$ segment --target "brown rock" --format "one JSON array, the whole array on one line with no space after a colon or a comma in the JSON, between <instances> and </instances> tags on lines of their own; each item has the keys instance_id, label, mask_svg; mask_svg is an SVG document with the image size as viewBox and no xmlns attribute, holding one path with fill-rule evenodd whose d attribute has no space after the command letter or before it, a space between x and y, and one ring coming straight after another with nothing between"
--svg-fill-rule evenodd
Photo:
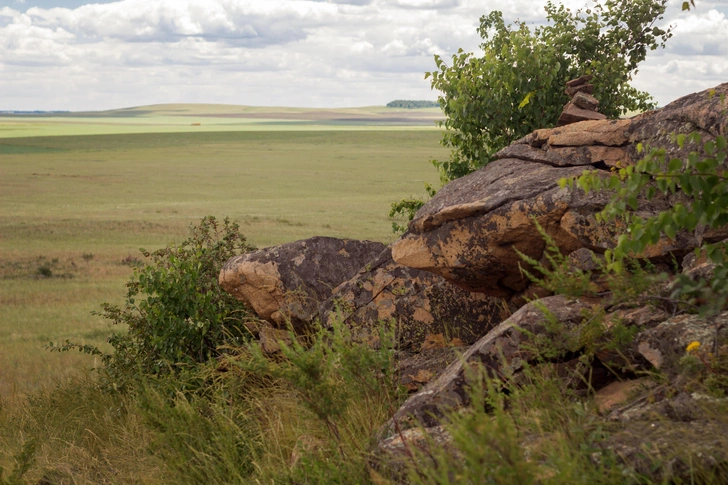
<instances>
[{"instance_id":1,"label":"brown rock","mask_svg":"<svg viewBox=\"0 0 728 485\"><path fill-rule=\"evenodd\" d=\"M529 280L519 270L525 265L518 251L536 260L541 259L545 244L534 220L555 240L564 253L568 253L582 247L607 249L614 239L609 226L598 224L594 216L608 200L608 195L591 192L589 196L558 187L559 179L580 176L584 167L556 168L541 164L511 159L494 161L484 169L449 183L419 211L410 225L410 231L392 245L393 260L404 265L433 272L466 289L506 298L525 289Z\"/></svg>"},{"instance_id":2,"label":"brown rock","mask_svg":"<svg viewBox=\"0 0 728 485\"><path fill-rule=\"evenodd\" d=\"M398 382L403 386L411 393L419 391L423 385L428 383L435 377L442 373L449 365L458 360L463 353L467 350L467 347L446 346L440 348L426 349L416 352L399 351L396 356L396 373L398 377Z\"/></svg>"},{"instance_id":3,"label":"brown rock","mask_svg":"<svg viewBox=\"0 0 728 485\"><path fill-rule=\"evenodd\" d=\"M310 322L317 316L319 303L330 297L333 288L355 275L361 267L379 255L385 248L383 243L319 237L309 239L264 249L232 258L222 268L219 280L221 287L255 311L259 317L279 326L286 326L289 322L296 326Z\"/></svg>"},{"instance_id":4,"label":"brown rock","mask_svg":"<svg viewBox=\"0 0 728 485\"><path fill-rule=\"evenodd\" d=\"M569 81L566 84L567 87L575 87L580 86L586 84L591 80L593 79L593 75L584 75L580 77Z\"/></svg>"},{"instance_id":5,"label":"brown rock","mask_svg":"<svg viewBox=\"0 0 728 485\"><path fill-rule=\"evenodd\" d=\"M567 260L571 268L580 270L585 272L590 271L595 271L603 266L604 256L586 248L580 248L568 255Z\"/></svg>"},{"instance_id":6,"label":"brown rock","mask_svg":"<svg viewBox=\"0 0 728 485\"><path fill-rule=\"evenodd\" d=\"M469 369L478 364L483 365L485 369L493 378L506 379L520 372L524 364L534 359L533 346L524 345L536 335L546 335L547 331L544 325L546 319L541 308L545 308L568 329L575 329L583 320L582 311L588 309L589 305L579 301L566 299L562 296L554 296L526 305L468 349L461 358L452 364L435 380L429 383L423 390L409 398L392 417L402 429L408 427L415 422L426 427L438 425L443 414L450 410L468 405L469 399L467 389ZM393 420L388 424L389 436L396 427Z\"/></svg>"},{"instance_id":7,"label":"brown rock","mask_svg":"<svg viewBox=\"0 0 728 485\"><path fill-rule=\"evenodd\" d=\"M595 97L588 93L582 92L576 92L571 101L578 107L586 110L593 111L598 111L599 101Z\"/></svg>"},{"instance_id":8,"label":"brown rock","mask_svg":"<svg viewBox=\"0 0 728 485\"><path fill-rule=\"evenodd\" d=\"M588 94L592 94L594 91L594 86L591 84L583 84L583 85L572 87L567 87L565 91L566 95L572 97L577 93L582 92Z\"/></svg>"},{"instance_id":9,"label":"brown rock","mask_svg":"<svg viewBox=\"0 0 728 485\"><path fill-rule=\"evenodd\" d=\"M583 166L603 163L608 166L616 166L619 162L626 166L631 163L628 152L620 147L601 146L557 147L548 147L539 148L526 144L512 144L493 155L495 160L511 158L545 164L556 167Z\"/></svg>"},{"instance_id":10,"label":"brown rock","mask_svg":"<svg viewBox=\"0 0 728 485\"><path fill-rule=\"evenodd\" d=\"M444 345L452 345L454 340L469 344L474 342L508 316L503 300L478 293L471 293L453 285L443 278L432 273L403 266L392 261L390 250L384 250L377 259L368 264L355 276L335 289L331 297L321 305L320 312L324 325L331 325L335 319L341 321L351 328L355 338L361 341L368 341L378 335L377 322L395 319L399 349L420 350L425 342L439 335Z\"/></svg>"},{"instance_id":11,"label":"brown rock","mask_svg":"<svg viewBox=\"0 0 728 485\"><path fill-rule=\"evenodd\" d=\"M440 451L445 450L461 459L453 443L453 439L445 426L437 426L429 428L416 428L402 430L380 441L377 446L375 453L378 468L386 469L388 475L403 476L407 468L412 465L413 461L424 454L432 454L436 449ZM386 482L389 483L404 483L398 479L396 482Z\"/></svg>"},{"instance_id":12,"label":"brown rock","mask_svg":"<svg viewBox=\"0 0 728 485\"><path fill-rule=\"evenodd\" d=\"M628 133L629 139L633 146L639 142L646 146L665 149L667 159L676 157L684 160L691 151L702 151L702 147L697 147L690 143L686 143L683 149L679 149L674 142L674 134L687 134L693 131L699 132L703 138L702 142L710 141L719 135L728 135L728 118L725 111L726 106L721 102L721 96L728 96L728 83L723 83L714 88L680 98L661 109L644 113L633 118Z\"/></svg>"},{"instance_id":13,"label":"brown rock","mask_svg":"<svg viewBox=\"0 0 728 485\"><path fill-rule=\"evenodd\" d=\"M626 145L629 141L629 135L628 131L631 124L631 120L596 120L575 123L562 127L553 129L547 141L550 146L578 146L595 145L618 146Z\"/></svg>"},{"instance_id":14,"label":"brown rock","mask_svg":"<svg viewBox=\"0 0 728 485\"><path fill-rule=\"evenodd\" d=\"M571 101L565 107L559 118L557 125L562 126L583 121L594 120L606 120L606 115L590 110L581 108Z\"/></svg>"},{"instance_id":15,"label":"brown rock","mask_svg":"<svg viewBox=\"0 0 728 485\"><path fill-rule=\"evenodd\" d=\"M656 368L668 373L679 373L679 360L686 355L686 348L691 342L698 341L703 349L712 349L717 335L716 327L728 329L728 312L724 312L709 321L696 315L678 315L640 333L635 339L638 352Z\"/></svg>"},{"instance_id":16,"label":"brown rock","mask_svg":"<svg viewBox=\"0 0 728 485\"><path fill-rule=\"evenodd\" d=\"M697 281L701 279L709 281L714 277L715 263L708 259L706 255L702 253L699 258L695 253L691 252L684 257L682 263L682 273L694 281Z\"/></svg>"},{"instance_id":17,"label":"brown rock","mask_svg":"<svg viewBox=\"0 0 728 485\"><path fill-rule=\"evenodd\" d=\"M269 354L275 354L281 351L281 343L287 345L291 345L293 341L289 332L285 330L273 328L266 325L260 328L259 337L260 346L264 353Z\"/></svg>"},{"instance_id":18,"label":"brown rock","mask_svg":"<svg viewBox=\"0 0 728 485\"><path fill-rule=\"evenodd\" d=\"M595 403L600 413L605 413L610 411L616 407L625 403L631 399L642 388L652 382L646 378L641 379L625 381L616 381L599 390L594 397Z\"/></svg>"}]
</instances>

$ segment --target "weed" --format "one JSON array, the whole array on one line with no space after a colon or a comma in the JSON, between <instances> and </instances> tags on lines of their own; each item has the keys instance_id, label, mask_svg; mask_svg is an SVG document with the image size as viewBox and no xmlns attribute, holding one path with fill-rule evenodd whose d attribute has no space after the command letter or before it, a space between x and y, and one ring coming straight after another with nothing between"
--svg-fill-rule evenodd
<instances>
[{"instance_id":1,"label":"weed","mask_svg":"<svg viewBox=\"0 0 728 485\"><path fill-rule=\"evenodd\" d=\"M14 457L16 464L14 468L7 477L5 477L4 470L1 466L0 468L0 485L20 485L24 483L23 477L31 468L34 462L36 449L36 441L30 440L23 445L19 454Z\"/></svg>"},{"instance_id":2,"label":"weed","mask_svg":"<svg viewBox=\"0 0 728 485\"><path fill-rule=\"evenodd\" d=\"M48 278L53 277L53 272L50 263L46 262L40 265L39 265L36 271L37 275L42 276L40 277Z\"/></svg>"}]
</instances>

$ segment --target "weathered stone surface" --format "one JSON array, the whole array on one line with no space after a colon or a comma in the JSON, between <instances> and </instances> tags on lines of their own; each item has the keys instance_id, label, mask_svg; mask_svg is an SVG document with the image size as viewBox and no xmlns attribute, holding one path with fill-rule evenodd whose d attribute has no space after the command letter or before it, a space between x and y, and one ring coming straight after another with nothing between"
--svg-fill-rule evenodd
<instances>
[{"instance_id":1,"label":"weathered stone surface","mask_svg":"<svg viewBox=\"0 0 728 485\"><path fill-rule=\"evenodd\" d=\"M509 298L525 289L527 282L519 271L523 264L518 251L536 260L541 260L544 245L532 219L537 221L556 242L563 254L584 247L600 253L612 247L625 228L621 221L606 224L597 222L595 215L601 211L610 198L604 193L573 191L558 188L558 180L580 176L585 169L606 174L609 167L631 164L640 157L633 144L662 139L661 126L684 129L702 126L709 135L726 131L726 116L715 115L721 112L716 100L706 101L707 93L702 97L690 96L688 101L675 102L661 114L646 115L630 120L585 121L557 128L537 130L497 153L496 160L480 170L448 184L420 209L409 226L409 231L391 247L394 260L401 264L433 272L468 290ZM680 258L704 241L713 242L728 236L728 229L689 233L681 231L674 240L665 237L639 255L659 264L674 256ZM648 200L638 199L637 216L649 218L685 200L682 193ZM682 111L691 123L675 125ZM728 91L728 83L715 88L719 94Z\"/></svg>"},{"instance_id":2,"label":"weathered stone surface","mask_svg":"<svg viewBox=\"0 0 728 485\"><path fill-rule=\"evenodd\" d=\"M615 166L619 163L626 165L631 163L630 155L626 150L620 147L614 147L598 145L594 146L566 147L551 147L546 145L539 148L525 144L512 144L493 155L495 160L511 158L545 164L556 167L579 166L593 165L603 163L609 167Z\"/></svg>"},{"instance_id":3,"label":"weathered stone surface","mask_svg":"<svg viewBox=\"0 0 728 485\"><path fill-rule=\"evenodd\" d=\"M448 222L484 214L498 210L512 203L518 203L528 199L535 199L544 194L544 198L552 199L550 191L558 188L558 179L579 176L583 171L583 167L571 167L559 168L537 163L533 163L511 159L502 159L491 163L484 169L453 181L445 186L419 211L409 227L410 231L418 233L434 229ZM567 195L565 191L556 198L561 199ZM395 254L399 241L392 247ZM396 254L394 260L398 261Z\"/></svg>"},{"instance_id":4,"label":"weathered stone surface","mask_svg":"<svg viewBox=\"0 0 728 485\"><path fill-rule=\"evenodd\" d=\"M281 351L281 342L287 345L291 345L293 342L291 335L287 330L273 328L266 325L260 328L258 336L261 348L265 354L275 354Z\"/></svg>"},{"instance_id":5,"label":"weathered stone surface","mask_svg":"<svg viewBox=\"0 0 728 485\"><path fill-rule=\"evenodd\" d=\"M501 299L466 291L453 285L441 277L432 273L402 266L393 261L389 250L384 250L375 261L369 263L355 276L335 289L329 299L321 305L320 314L325 325L329 325L336 319L350 327L357 340L368 341L378 334L377 322L395 319L399 349L418 351L425 347L429 339L441 338L446 345L454 341L460 345L472 344L507 317L506 306Z\"/></svg>"},{"instance_id":6,"label":"weathered stone surface","mask_svg":"<svg viewBox=\"0 0 728 485\"><path fill-rule=\"evenodd\" d=\"M302 323L307 323L317 316L318 305L329 297L333 288L355 275L361 267L379 255L386 248L382 243L322 237L316 237L260 250L233 258L226 263L221 271L219 281L221 287L251 308L259 317L279 326L285 326L289 322L295 326Z\"/></svg>"},{"instance_id":7,"label":"weathered stone surface","mask_svg":"<svg viewBox=\"0 0 728 485\"><path fill-rule=\"evenodd\" d=\"M566 105L559 118L557 125L562 126L578 122L590 120L606 120L606 115L588 109L584 109L578 106L573 102L571 102Z\"/></svg>"},{"instance_id":8,"label":"weathered stone surface","mask_svg":"<svg viewBox=\"0 0 728 485\"><path fill-rule=\"evenodd\" d=\"M713 278L715 268L715 264L704 255L698 257L693 253L689 253L683 258L682 265L682 273L695 281L702 279L708 281Z\"/></svg>"},{"instance_id":9,"label":"weathered stone surface","mask_svg":"<svg viewBox=\"0 0 728 485\"><path fill-rule=\"evenodd\" d=\"M608 385L596 392L594 397L595 403L600 413L605 413L610 411L616 407L625 403L629 400L642 389L646 387L651 387L653 383L650 379L642 378L642 379L623 381L616 381Z\"/></svg>"},{"instance_id":10,"label":"weathered stone surface","mask_svg":"<svg viewBox=\"0 0 728 485\"><path fill-rule=\"evenodd\" d=\"M519 251L536 260L541 259L545 244L534 223L534 219L557 243L564 253L568 253L582 247L604 250L608 248L616 236L616 227L597 224L595 216L608 200L608 194L591 193L587 196L580 192L558 188L559 179L580 176L584 167L557 168L542 164L512 159L494 161L485 169L449 183L420 211L410 225L410 231L392 246L394 261L404 265L433 272L470 291L485 292L493 296L509 297L514 293L524 290L528 282L519 269L524 264Z\"/></svg>"},{"instance_id":11,"label":"weathered stone surface","mask_svg":"<svg viewBox=\"0 0 728 485\"><path fill-rule=\"evenodd\" d=\"M693 342L699 342L702 348L712 352L716 337L719 333L719 329L725 329L724 332L728 331L728 312L724 312L709 321L696 315L678 315L640 333L636 338L635 344L638 352L656 368L668 373L677 373L679 369L679 360L686 355L686 347Z\"/></svg>"},{"instance_id":12,"label":"weathered stone surface","mask_svg":"<svg viewBox=\"0 0 728 485\"><path fill-rule=\"evenodd\" d=\"M686 143L684 149L679 149L674 142L673 134L680 133L685 134L695 131L701 133L704 142L714 139L718 135L728 135L728 117L721 102L721 95L728 96L728 83L723 83L714 88L680 98L661 109L644 113L633 118L628 131L629 139L633 146L640 142L649 147L666 149L668 159L674 157L685 158L690 152L702 147L696 147L690 143Z\"/></svg>"},{"instance_id":13,"label":"weathered stone surface","mask_svg":"<svg viewBox=\"0 0 728 485\"><path fill-rule=\"evenodd\" d=\"M591 94L594 92L594 86L590 84L583 84L583 85L572 87L567 87L565 91L567 96L571 97L580 92Z\"/></svg>"},{"instance_id":14,"label":"weathered stone surface","mask_svg":"<svg viewBox=\"0 0 728 485\"><path fill-rule=\"evenodd\" d=\"M604 256L586 248L580 248L568 255L567 260L571 268L583 271L594 271L599 269L604 260Z\"/></svg>"},{"instance_id":15,"label":"weathered stone surface","mask_svg":"<svg viewBox=\"0 0 728 485\"><path fill-rule=\"evenodd\" d=\"M681 422L674 420L653 419L642 421L633 421L621 431L613 433L598 446L617 458L623 467L649 479L649 483L689 483L695 481L695 471L700 470L700 483L724 483L728 466L728 427L724 420L706 420L698 422ZM705 476L710 472L713 477ZM595 459L600 459L596 454Z\"/></svg>"},{"instance_id":16,"label":"weathered stone surface","mask_svg":"<svg viewBox=\"0 0 728 485\"><path fill-rule=\"evenodd\" d=\"M582 311L589 308L588 304L575 300L570 300L562 296L554 296L526 305L486 335L464 353L461 359L452 364L436 379L408 399L395 414L393 418L402 429L408 427L415 422L426 427L440 425L439 421L445 412L469 404L469 397L467 391L468 371L473 365L480 364L494 377L505 379L519 372L525 363L535 358L534 351L524 344L530 340L529 335L544 335L546 331L544 324L546 320L540 306L547 309L567 328L574 328L583 321ZM392 420L388 426L390 436L395 428L395 424Z\"/></svg>"},{"instance_id":17,"label":"weathered stone surface","mask_svg":"<svg viewBox=\"0 0 728 485\"><path fill-rule=\"evenodd\" d=\"M395 434L379 442L375 451L375 466L386 470L388 475L401 476L412 463L424 452L439 450L445 450L457 458L459 454L453 444L453 438L443 425L429 428L416 428L401 430ZM388 480L381 483L393 483ZM406 483L399 480L395 483Z\"/></svg>"},{"instance_id":18,"label":"weathered stone surface","mask_svg":"<svg viewBox=\"0 0 728 485\"><path fill-rule=\"evenodd\" d=\"M576 106L583 109L592 111L596 111L599 105L599 101L595 97L588 93L582 92L578 92L573 95L572 101Z\"/></svg>"},{"instance_id":19,"label":"weathered stone surface","mask_svg":"<svg viewBox=\"0 0 728 485\"><path fill-rule=\"evenodd\" d=\"M629 137L628 130L631 125L631 120L595 120L593 121L586 121L552 129L548 137L547 143L551 146L583 146L592 145L621 146L626 145L629 141Z\"/></svg>"},{"instance_id":20,"label":"weathered stone surface","mask_svg":"<svg viewBox=\"0 0 728 485\"><path fill-rule=\"evenodd\" d=\"M458 360L468 347L448 345L453 343L447 341L444 345L432 348L424 348L418 352L398 351L396 358L396 373L400 384L406 388L409 393L417 392L425 385L441 374L449 365ZM456 342L459 346L463 342Z\"/></svg>"},{"instance_id":21,"label":"weathered stone surface","mask_svg":"<svg viewBox=\"0 0 728 485\"><path fill-rule=\"evenodd\" d=\"M568 81L566 84L567 87L575 87L580 86L586 84L593 79L593 75L587 74L575 79Z\"/></svg>"}]
</instances>

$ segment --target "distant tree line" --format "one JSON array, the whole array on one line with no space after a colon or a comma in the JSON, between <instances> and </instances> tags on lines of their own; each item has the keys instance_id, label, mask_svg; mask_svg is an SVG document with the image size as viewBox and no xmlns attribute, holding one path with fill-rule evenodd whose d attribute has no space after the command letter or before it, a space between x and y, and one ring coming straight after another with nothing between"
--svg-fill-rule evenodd
<instances>
[{"instance_id":1,"label":"distant tree line","mask_svg":"<svg viewBox=\"0 0 728 485\"><path fill-rule=\"evenodd\" d=\"M396 100L385 105L390 108L402 108L409 109L428 108L439 107L439 104L437 102L424 100Z\"/></svg>"}]
</instances>

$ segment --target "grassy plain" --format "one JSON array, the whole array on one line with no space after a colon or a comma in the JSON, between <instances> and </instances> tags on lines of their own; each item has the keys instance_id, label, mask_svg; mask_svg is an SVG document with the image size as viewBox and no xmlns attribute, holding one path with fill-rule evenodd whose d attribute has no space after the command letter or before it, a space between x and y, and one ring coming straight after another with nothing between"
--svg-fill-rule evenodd
<instances>
[{"instance_id":1,"label":"grassy plain","mask_svg":"<svg viewBox=\"0 0 728 485\"><path fill-rule=\"evenodd\" d=\"M224 105L185 104L169 104L98 112L76 113L55 113L48 115L21 115L5 116L0 112L0 138L145 133L187 133L241 131L357 131L362 129L392 131L432 130L434 126L433 120L442 118L442 112L437 108L412 110L387 108L379 106L358 108L332 109L318 109L271 107L255 107Z\"/></svg>"},{"instance_id":2,"label":"grassy plain","mask_svg":"<svg viewBox=\"0 0 728 485\"><path fill-rule=\"evenodd\" d=\"M384 129L381 125L333 130L252 130L168 133L128 133L60 136L60 132L84 133L90 125L80 129L68 120L59 122L58 136L10 137L0 126L0 398L18 398L67 376L81 365L93 365L93 358L79 354L57 354L42 350L45 344L66 339L102 346L112 329L106 321L90 314L103 302L121 302L132 269L121 261L139 256L138 248L155 249L186 237L188 225L207 215L226 216L240 223L249 241L261 247L316 235L391 241L393 236L386 216L390 202L422 191L423 182L435 183L438 176L427 160L445 155L438 143L441 134L435 129ZM138 124L128 124L136 130L142 130Z\"/></svg>"}]
</instances>

